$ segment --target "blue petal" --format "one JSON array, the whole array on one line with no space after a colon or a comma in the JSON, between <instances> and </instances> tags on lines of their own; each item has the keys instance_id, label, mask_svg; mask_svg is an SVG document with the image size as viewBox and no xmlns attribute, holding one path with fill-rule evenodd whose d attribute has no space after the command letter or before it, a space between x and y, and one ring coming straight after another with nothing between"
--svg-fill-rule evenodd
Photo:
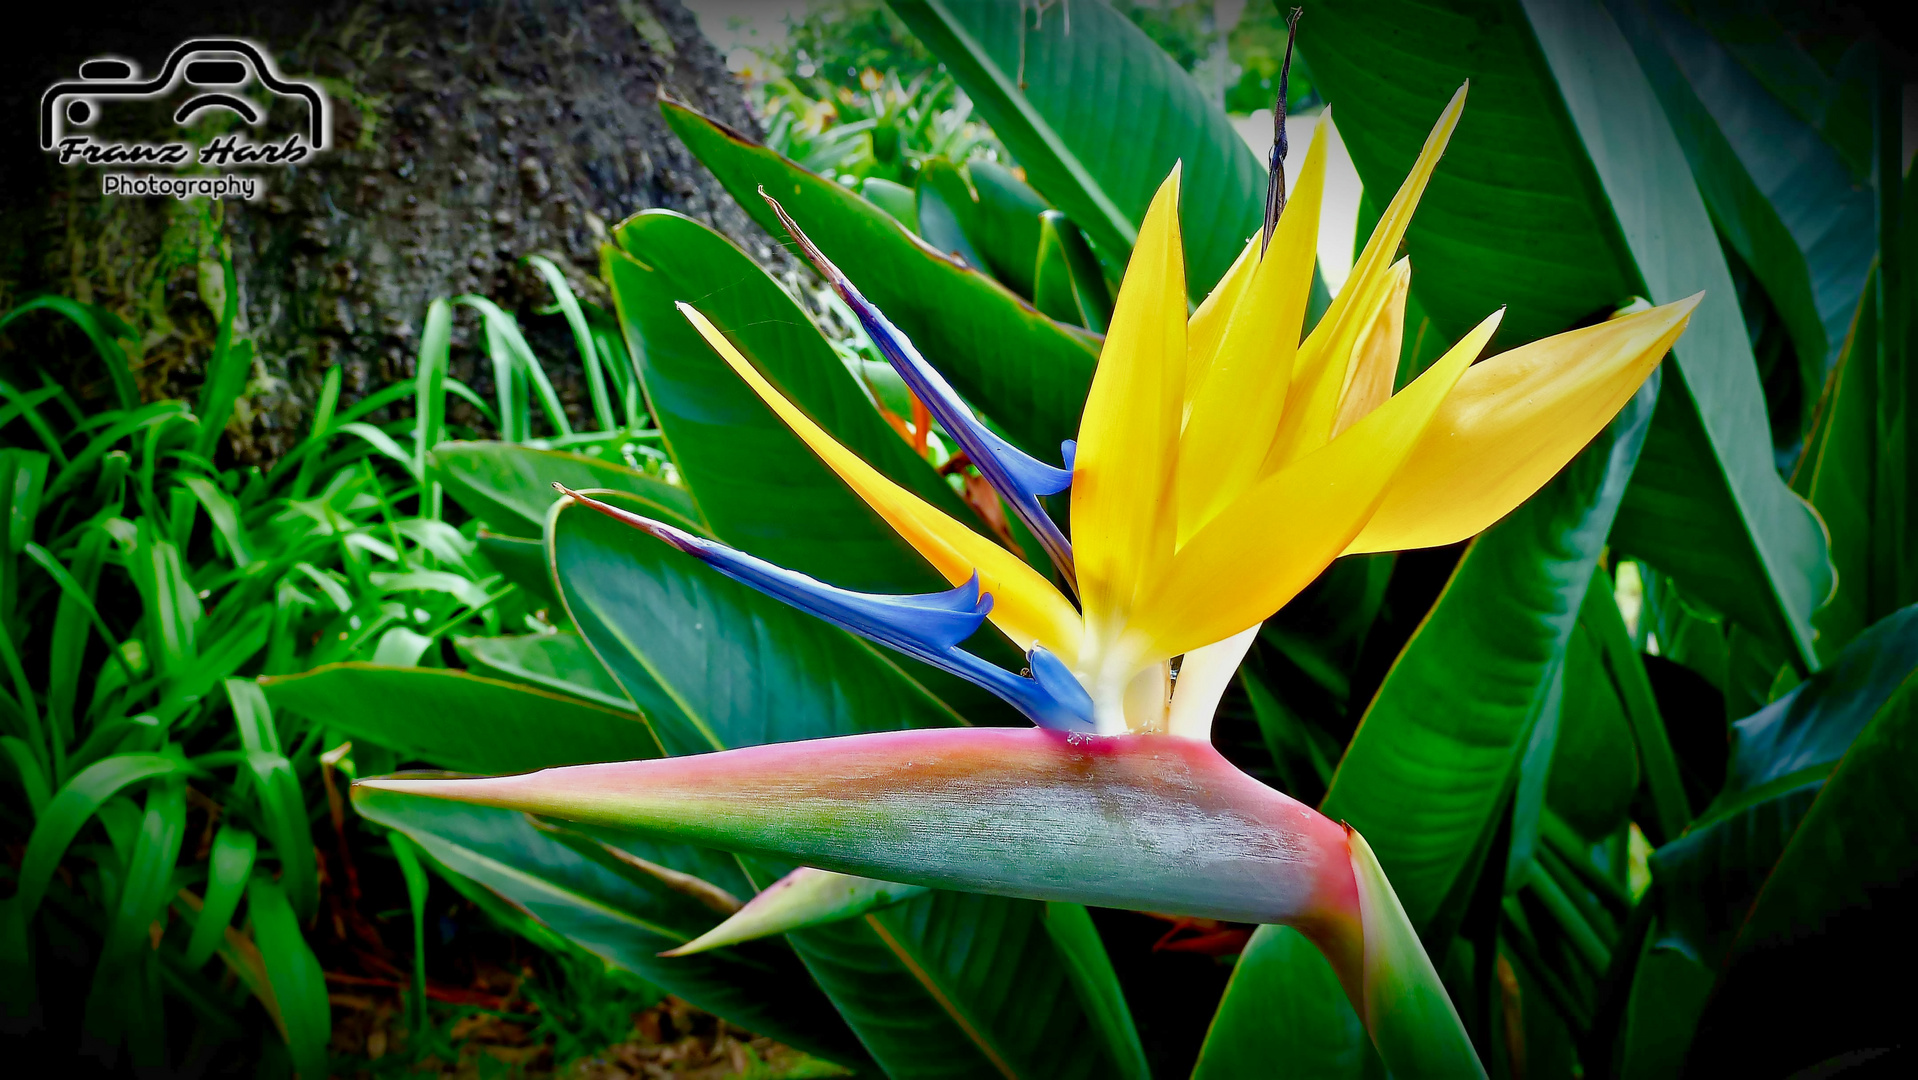
<instances>
[{"instance_id":1,"label":"blue petal","mask_svg":"<svg viewBox=\"0 0 1918 1080\"><path fill-rule=\"evenodd\" d=\"M966 584L943 592L908 595L867 594L843 589L643 516L604 503L556 485L559 490L580 503L641 530L706 563L725 576L857 634L981 685L1009 702L1040 726L1065 730L1093 730L1091 699L1063 664L1040 647L1033 650L1033 679L1013 674L957 647L979 629L993 606L992 595L980 593L977 571Z\"/></svg>"},{"instance_id":2,"label":"blue petal","mask_svg":"<svg viewBox=\"0 0 1918 1080\"><path fill-rule=\"evenodd\" d=\"M1063 493L1071 484L1071 471L1047 465L1016 448L983 425L941 375L917 351L910 341L873 305L863 297L842 272L816 248L774 199L762 192L802 250L859 319L866 332L908 386L964 451L968 458L1034 534L1063 576L1077 587L1070 543L1039 502L1038 496Z\"/></svg>"}]
</instances>

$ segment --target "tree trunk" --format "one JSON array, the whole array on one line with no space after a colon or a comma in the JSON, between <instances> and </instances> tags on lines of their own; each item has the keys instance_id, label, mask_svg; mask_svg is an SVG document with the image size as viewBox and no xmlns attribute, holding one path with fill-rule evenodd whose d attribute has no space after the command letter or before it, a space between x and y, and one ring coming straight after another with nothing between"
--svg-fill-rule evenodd
<instances>
[{"instance_id":1,"label":"tree trunk","mask_svg":"<svg viewBox=\"0 0 1918 1080\"><path fill-rule=\"evenodd\" d=\"M530 252L552 256L584 296L606 302L596 271L609 227L644 207L669 207L710 223L764 259L778 252L667 130L656 104L660 91L679 97L745 131L757 130L735 82L678 0L503 0L499 3L299 0L269 6L225 3L131 5L116 17L81 11L15 66L0 99L15 138L4 155L6 210L0 216L0 302L9 307L37 290L65 294L113 309L140 334L137 380L144 398L193 396L212 342L221 292L220 251L230 250L239 282L241 330L255 341L257 364L228 430L239 461L269 462L302 439L326 368L340 364L347 401L412 373L424 311L431 299L478 292L519 313L568 406L577 412L584 397L577 355L557 317L531 315L551 294L521 261ZM102 166L62 166L38 147L35 122L41 91L94 55L124 56L152 77L176 44L193 36L247 37L264 47L285 76L321 81L331 100L330 146L295 166L253 169L267 188L254 202L101 195ZM86 398L106 396L105 374L83 339L42 316L9 329L0 351L17 386L27 365L44 362ZM455 349L454 374L490 398L490 371L472 351ZM145 140L181 137L163 109L148 109Z\"/></svg>"}]
</instances>

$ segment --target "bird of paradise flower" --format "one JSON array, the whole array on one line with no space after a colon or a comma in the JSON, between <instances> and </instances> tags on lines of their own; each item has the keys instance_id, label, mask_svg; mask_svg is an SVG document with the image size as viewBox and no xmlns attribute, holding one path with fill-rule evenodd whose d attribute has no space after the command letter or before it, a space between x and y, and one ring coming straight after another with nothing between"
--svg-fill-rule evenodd
<instances>
[{"instance_id":1,"label":"bird of paradise flower","mask_svg":"<svg viewBox=\"0 0 1918 1080\"><path fill-rule=\"evenodd\" d=\"M1393 393L1411 266L1392 257L1464 107L1465 88L1449 103L1334 301L1302 341L1324 179L1326 123L1319 123L1292 195L1198 308L1187 315L1176 166L1152 199L1126 270L1078 434L1052 467L997 437L774 202L793 237L913 391L1045 549L1063 586L869 467L784 398L696 307L679 306L717 353L818 456L956 587L940 594L893 596L853 593L571 491L569 497L642 530L745 584L993 691L1030 717L1036 728L914 730L762 746L683 758L572 767L492 779L377 778L358 785L527 810L894 882L1296 927L1324 952L1394 1075L1484 1075L1456 1013L1370 848L1359 834L1235 769L1209 743L1212 714L1259 626L1341 555L1444 545L1478 533L1544 485L1621 409L1682 333L1698 296L1524 345L1474 364L1501 320L1495 311L1400 392ZM1028 656L1028 670L1013 674L959 647L988 620ZM1040 501L1069 491L1070 538Z\"/></svg>"}]
</instances>

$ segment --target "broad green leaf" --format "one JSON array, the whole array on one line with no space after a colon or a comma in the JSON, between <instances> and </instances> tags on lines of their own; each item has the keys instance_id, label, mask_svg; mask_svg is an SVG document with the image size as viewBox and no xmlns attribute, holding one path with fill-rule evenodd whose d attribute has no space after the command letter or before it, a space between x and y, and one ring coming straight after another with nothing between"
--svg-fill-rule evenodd
<instances>
[{"instance_id":1,"label":"broad green leaf","mask_svg":"<svg viewBox=\"0 0 1918 1080\"><path fill-rule=\"evenodd\" d=\"M1813 615L1819 654L1827 662L1896 602L1895 583L1882 581L1884 560L1874 558L1874 493L1885 458L1895 453L1896 442L1880 431L1880 276L1874 271L1867 279L1842 348L1827 379L1812 429L1792 478L1793 489L1816 508L1827 527L1837 584L1830 601Z\"/></svg>"},{"instance_id":2,"label":"broad green leaf","mask_svg":"<svg viewBox=\"0 0 1918 1080\"><path fill-rule=\"evenodd\" d=\"M1066 965L1067 974L1095 1029L1100 1033L1119 1075L1132 1080L1149 1080L1150 1069L1138 1031L1110 958L1088 910L1082 905L1050 900L1045 906L1045 925L1052 942Z\"/></svg>"},{"instance_id":3,"label":"broad green leaf","mask_svg":"<svg viewBox=\"0 0 1918 1080\"><path fill-rule=\"evenodd\" d=\"M1386 1069L1325 956L1298 931L1286 926L1259 926L1240 955L1207 1035L1192 1080L1241 1080L1273 1074L1275 1067L1292 1076L1384 1080Z\"/></svg>"},{"instance_id":4,"label":"broad green leaf","mask_svg":"<svg viewBox=\"0 0 1918 1080\"><path fill-rule=\"evenodd\" d=\"M461 506L497 531L512 536L539 537L549 508L560 496L551 486L556 482L576 490L605 488L622 491L646 501L649 508L641 512L693 532L706 533L688 491L639 472L598 458L499 442L455 442L438 445L432 456L437 475Z\"/></svg>"},{"instance_id":5,"label":"broad green leaf","mask_svg":"<svg viewBox=\"0 0 1918 1080\"><path fill-rule=\"evenodd\" d=\"M775 237L784 237L783 227L756 190L761 186L782 203L809 236L925 355L971 403L999 424L1009 439L1046 462L1057 461L1061 442L1074 437L1099 350L1098 338L1055 322L986 276L964 269L919 239L887 213L834 182L811 173L683 105L667 102L662 107L669 125L755 221Z\"/></svg>"},{"instance_id":6,"label":"broad green leaf","mask_svg":"<svg viewBox=\"0 0 1918 1080\"><path fill-rule=\"evenodd\" d=\"M1083 326L1094 332L1103 333L1109 321L1112 303L1111 294L1094 255L1078 229L1055 210L1042 214L1033 275L1033 303L1043 312L1054 319Z\"/></svg>"},{"instance_id":7,"label":"broad green leaf","mask_svg":"<svg viewBox=\"0 0 1918 1080\"><path fill-rule=\"evenodd\" d=\"M1909 607L1866 630L1830 665L1770 705L1733 725L1733 747L1724 790L1686 834L1654 852L1652 866L1663 902L1662 921L1667 933L1659 944L1680 949L1704 964L1718 965L1763 886L1837 764L1868 724L1909 684L1918 664L1918 607Z\"/></svg>"},{"instance_id":8,"label":"broad green leaf","mask_svg":"<svg viewBox=\"0 0 1918 1080\"><path fill-rule=\"evenodd\" d=\"M1618 1071L1613 1075L1651 1080L1674 1080L1684 1073L1685 1054L1694 1035L1696 1024L1714 984L1714 972L1679 951L1646 941L1628 998L1618 1053Z\"/></svg>"},{"instance_id":9,"label":"broad green leaf","mask_svg":"<svg viewBox=\"0 0 1918 1080\"><path fill-rule=\"evenodd\" d=\"M485 559L504 579L534 597L557 606L558 598L545 555L543 541L534 538L499 535L483 531L476 538L476 546Z\"/></svg>"},{"instance_id":10,"label":"broad green leaf","mask_svg":"<svg viewBox=\"0 0 1918 1080\"><path fill-rule=\"evenodd\" d=\"M1837 358L1874 253L1872 192L1854 183L1849 167L1813 126L1799 119L1722 45L1666 0L1610 0L1609 5L1673 126L1703 196L1721 233L1761 282L1789 330L1804 375L1803 398L1807 417L1828 369Z\"/></svg>"},{"instance_id":11,"label":"broad green leaf","mask_svg":"<svg viewBox=\"0 0 1918 1080\"><path fill-rule=\"evenodd\" d=\"M262 877L254 877L248 891L249 917L297 1073L302 1078L327 1077L327 1046L331 1032L331 1014L322 967L300 932L299 922L280 885Z\"/></svg>"},{"instance_id":12,"label":"broad green leaf","mask_svg":"<svg viewBox=\"0 0 1918 1080\"><path fill-rule=\"evenodd\" d=\"M1429 942L1448 942L1517 777L1518 767L1561 665L1599 557L1650 422L1656 380L1650 380L1602 434L1553 481L1471 544L1434 606L1395 663L1362 719L1322 805L1325 814L1348 822L1372 841L1408 915Z\"/></svg>"},{"instance_id":13,"label":"broad green leaf","mask_svg":"<svg viewBox=\"0 0 1918 1080\"><path fill-rule=\"evenodd\" d=\"M1785 848L1744 921L1698 1029L1689 1062L1749 1074L1803 1069L1845 1055L1866 1061L1899 1042L1910 1021L1904 993L1885 984L1884 974L1906 970L1918 956L1918 940L1910 921L1914 875L1918 873L1918 789L1911 781L1918 764L1918 702L1908 690L1883 707L1853 742Z\"/></svg>"},{"instance_id":14,"label":"broad green leaf","mask_svg":"<svg viewBox=\"0 0 1918 1080\"><path fill-rule=\"evenodd\" d=\"M981 211L978 198L965 174L951 162L940 157L926 161L922 167L915 189L917 232L928 244L943 253L963 261L965 265L990 277L997 277L976 247L973 239L981 233Z\"/></svg>"},{"instance_id":15,"label":"broad green leaf","mask_svg":"<svg viewBox=\"0 0 1918 1080\"><path fill-rule=\"evenodd\" d=\"M1192 298L1207 295L1261 223L1266 173L1227 118L1176 61L1119 11L1105 4L1083 4L1054 13L1009 0L888 0L888 5L948 68L1012 155L1025 167L1030 184L1085 231L1117 276L1128 258L1149 201L1176 163L1184 162L1181 214Z\"/></svg>"},{"instance_id":16,"label":"broad green leaf","mask_svg":"<svg viewBox=\"0 0 1918 1080\"><path fill-rule=\"evenodd\" d=\"M1660 304L1703 291L1706 295L1667 365L1666 394L1618 523L1614 544L1681 578L1691 592L1787 649L1811 667L1809 614L1829 592L1829 572L1818 522L1775 476L1763 396L1729 272L1682 150L1621 33L1595 0L1484 0L1443 8L1408 1L1362 4L1347 1L1314 10L1300 46L1317 84L1338 111L1341 134L1367 189L1390 191L1404 174L1446 100L1468 79L1472 83L1465 113L1407 235L1417 300L1443 339L1454 339L1499 305L1509 305L1498 340L1509 346L1554 333L1641 294Z\"/></svg>"},{"instance_id":17,"label":"broad green leaf","mask_svg":"<svg viewBox=\"0 0 1918 1080\"><path fill-rule=\"evenodd\" d=\"M1035 298L1034 269L1038 261L1040 238L1040 216L1051 209L1045 200L1001 163L977 157L966 164L966 174L977 196L978 205L975 243L996 277L1021 296Z\"/></svg>"},{"instance_id":18,"label":"broad green leaf","mask_svg":"<svg viewBox=\"0 0 1918 1080\"><path fill-rule=\"evenodd\" d=\"M521 682L559 693L573 695L610 709L631 712L634 706L580 636L574 633L516 635L503 637L456 637L455 647L474 673Z\"/></svg>"},{"instance_id":19,"label":"broad green leaf","mask_svg":"<svg viewBox=\"0 0 1918 1080\"><path fill-rule=\"evenodd\" d=\"M558 508L548 535L548 549L570 618L601 661L650 721L668 752L679 754L848 733L882 727L940 726L962 722L952 709L906 673L902 659L724 577L686 555L616 521L577 505ZM623 498L599 496L612 504L644 513L644 509Z\"/></svg>"},{"instance_id":20,"label":"broad green leaf","mask_svg":"<svg viewBox=\"0 0 1918 1080\"><path fill-rule=\"evenodd\" d=\"M1617 603L1611 574L1597 570L1579 617L1580 629L1590 634L1611 689L1622 706L1648 790L1652 811L1649 820L1641 822L1658 844L1677 836L1691 820L1690 808L1670 738L1641 655L1625 625Z\"/></svg>"},{"instance_id":21,"label":"broad green leaf","mask_svg":"<svg viewBox=\"0 0 1918 1080\"><path fill-rule=\"evenodd\" d=\"M405 833L438 864L481 885L574 944L744 1028L856 1068L865 1065L866 1055L788 948L764 942L675 960L657 954L691 940L718 920L715 912L663 884L616 873L542 832L523 814L354 788L354 804L362 814ZM749 893L750 887L730 859L690 848L629 842L627 849L638 856Z\"/></svg>"},{"instance_id":22,"label":"broad green leaf","mask_svg":"<svg viewBox=\"0 0 1918 1080\"><path fill-rule=\"evenodd\" d=\"M705 521L716 538L788 568L855 590L889 592L929 591L948 587L926 562L792 433L708 344L675 304L689 302L717 326L779 391L854 453L916 494L962 520L977 518L887 423L801 308L735 244L704 225L669 211L645 211L617 228L618 250L607 249L602 260L654 417Z\"/></svg>"},{"instance_id":23,"label":"broad green leaf","mask_svg":"<svg viewBox=\"0 0 1918 1080\"><path fill-rule=\"evenodd\" d=\"M1112 1070L1045 928L1043 904L967 893L938 891L858 918L789 935L811 972L889 1075L916 1077L1100 1077Z\"/></svg>"},{"instance_id":24,"label":"broad green leaf","mask_svg":"<svg viewBox=\"0 0 1918 1080\"><path fill-rule=\"evenodd\" d=\"M1550 808L1587 838L1599 841L1624 823L1641 778L1633 731L1598 644L1582 617L1569 640L1565 663L1565 689L1560 710L1557 740L1552 755L1546 800ZM1603 585L1609 585L1609 577L1595 572L1591 594L1598 594L1598 602L1612 602Z\"/></svg>"},{"instance_id":25,"label":"broad green leaf","mask_svg":"<svg viewBox=\"0 0 1918 1080\"><path fill-rule=\"evenodd\" d=\"M610 709L575 696L441 668L397 668L352 662L326 665L303 674L272 678L263 685L276 707L291 710L320 723L400 752L407 759L478 772L516 771L553 765L657 756L659 747L644 718L628 709Z\"/></svg>"}]
</instances>

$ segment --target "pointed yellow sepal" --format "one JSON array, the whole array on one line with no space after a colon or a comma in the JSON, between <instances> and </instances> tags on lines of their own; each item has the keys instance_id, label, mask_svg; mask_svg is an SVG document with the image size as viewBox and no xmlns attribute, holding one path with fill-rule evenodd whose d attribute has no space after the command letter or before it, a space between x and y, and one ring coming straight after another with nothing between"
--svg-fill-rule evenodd
<instances>
[{"instance_id":1,"label":"pointed yellow sepal","mask_svg":"<svg viewBox=\"0 0 1918 1080\"><path fill-rule=\"evenodd\" d=\"M1700 295L1528 344L1473 365L1446 400L1403 468L1395 475L1376 514L1347 549L1348 554L1411 549L1452 543L1476 534L1512 510L1546 483L1618 413L1683 332Z\"/></svg>"}]
</instances>

